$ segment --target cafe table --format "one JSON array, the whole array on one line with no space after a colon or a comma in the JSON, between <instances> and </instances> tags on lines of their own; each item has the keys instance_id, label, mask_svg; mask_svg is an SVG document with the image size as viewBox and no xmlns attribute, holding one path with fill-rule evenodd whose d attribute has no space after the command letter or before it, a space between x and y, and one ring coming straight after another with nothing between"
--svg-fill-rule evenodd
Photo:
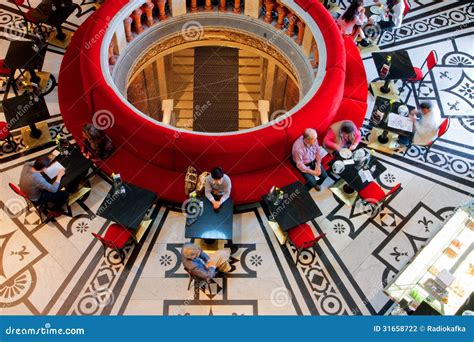
<instances>
[{"instance_id":1,"label":"cafe table","mask_svg":"<svg viewBox=\"0 0 474 342\"><path fill-rule=\"evenodd\" d=\"M391 80L404 80L416 77L413 65L409 56L408 52L404 50L395 50L397 51L381 52L373 52L372 55L376 69L379 75L379 77L385 81L384 85L380 88L381 92L386 94L390 93L389 85ZM382 67L384 64L387 56L391 56L391 64L390 69L387 75L383 78L382 78L381 71Z\"/></svg>"},{"instance_id":2,"label":"cafe table","mask_svg":"<svg viewBox=\"0 0 474 342\"><path fill-rule=\"evenodd\" d=\"M42 133L36 126L35 124L41 121L48 120L50 116L45 100L43 96L33 96L32 94L25 92L24 94L17 96L5 99L2 101L2 105L7 123L10 130L17 129L26 126L30 126L31 131L30 135L35 139L39 139Z\"/></svg>"},{"instance_id":3,"label":"cafe table","mask_svg":"<svg viewBox=\"0 0 474 342\"><path fill-rule=\"evenodd\" d=\"M81 152L79 147L75 146L69 150L68 150L67 154L61 154L57 156L53 159L53 162L58 161L65 169L65 173L61 180L60 185L70 191L74 191L77 189L74 189L80 182L86 178L88 172L93 166L92 161L85 157Z\"/></svg>"},{"instance_id":4,"label":"cafe table","mask_svg":"<svg viewBox=\"0 0 474 342\"><path fill-rule=\"evenodd\" d=\"M413 126L410 127L413 129L403 129L399 126L391 124L389 118L389 114L392 113L391 116L398 115L398 111L401 105L406 105L398 101L392 101L383 97L378 96L375 101L374 108L372 114L373 118L377 111L383 112L383 119L375 123L371 119L371 124L383 130L383 133L377 137L379 143L384 144L389 142L388 132L392 132L399 135L407 137L411 141L413 140L414 134ZM412 111L415 107L407 104L408 113ZM409 120L406 116L401 116L400 119Z\"/></svg>"},{"instance_id":5,"label":"cafe table","mask_svg":"<svg viewBox=\"0 0 474 342\"><path fill-rule=\"evenodd\" d=\"M207 244L211 244L217 240L227 240L232 244L233 232L233 202L231 198L227 199L216 213L211 202L205 197L200 197L187 201L184 208L186 215L185 238L195 238L204 239Z\"/></svg>"},{"instance_id":6,"label":"cafe table","mask_svg":"<svg viewBox=\"0 0 474 342\"><path fill-rule=\"evenodd\" d=\"M273 199L272 193L264 196L262 202L264 210L271 221L277 221L282 231L287 231L294 227L312 220L322 215L322 213L311 196L307 188L300 182L298 181L281 188L283 195L281 200Z\"/></svg>"},{"instance_id":7,"label":"cafe table","mask_svg":"<svg viewBox=\"0 0 474 342\"><path fill-rule=\"evenodd\" d=\"M125 188L125 194L116 193L113 186L102 203L101 204L96 213L99 216L107 219L135 231L139 230L148 210L156 200L156 196L154 192L139 187L129 183L124 182L123 185Z\"/></svg>"},{"instance_id":8,"label":"cafe table","mask_svg":"<svg viewBox=\"0 0 474 342\"><path fill-rule=\"evenodd\" d=\"M335 161L344 161L345 167L343 171L339 173L332 171L347 183L343 189L346 194L351 194L355 191L358 192L365 188L370 182L370 181L362 179L360 171L370 172L372 178L375 179L379 177L382 173L386 171L386 167L366 150L365 149L366 157L370 156L368 166L366 162L367 158L363 163L356 162L352 157L347 159L343 158L338 154L335 157L329 164L331 171Z\"/></svg>"},{"instance_id":9,"label":"cafe table","mask_svg":"<svg viewBox=\"0 0 474 342\"><path fill-rule=\"evenodd\" d=\"M56 38L61 41L65 40L67 36L62 29L62 25L77 8L79 12L81 11L80 6L76 4L69 0L53 0L54 7L46 21L48 25L55 27L57 33Z\"/></svg>"}]
</instances>

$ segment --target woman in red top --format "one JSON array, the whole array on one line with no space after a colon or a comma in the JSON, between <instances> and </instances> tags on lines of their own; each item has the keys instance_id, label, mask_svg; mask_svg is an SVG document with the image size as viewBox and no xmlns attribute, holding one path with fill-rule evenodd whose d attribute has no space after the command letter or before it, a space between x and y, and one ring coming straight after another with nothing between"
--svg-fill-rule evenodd
<instances>
[{"instance_id":1,"label":"woman in red top","mask_svg":"<svg viewBox=\"0 0 474 342\"><path fill-rule=\"evenodd\" d=\"M323 142L323 146L328 152L332 154L337 151L337 152L344 148L347 148L353 151L361 141L361 136L360 132L357 128L352 121L346 120L344 121L340 121L335 123L330 126L326 135Z\"/></svg>"}]
</instances>

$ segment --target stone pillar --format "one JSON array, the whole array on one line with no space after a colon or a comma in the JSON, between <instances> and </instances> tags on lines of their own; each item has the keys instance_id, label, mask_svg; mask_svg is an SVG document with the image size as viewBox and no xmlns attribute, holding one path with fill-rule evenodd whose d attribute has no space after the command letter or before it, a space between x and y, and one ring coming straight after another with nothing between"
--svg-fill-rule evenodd
<instances>
[{"instance_id":1,"label":"stone pillar","mask_svg":"<svg viewBox=\"0 0 474 342\"><path fill-rule=\"evenodd\" d=\"M285 16L287 12L287 8L282 5L279 5L277 9L278 13L278 18L277 23L275 26L276 29L282 29L284 21Z\"/></svg>"},{"instance_id":2,"label":"stone pillar","mask_svg":"<svg viewBox=\"0 0 474 342\"><path fill-rule=\"evenodd\" d=\"M313 54L313 60L311 62L312 67L314 68L318 67L319 63L319 52L317 44L314 40L313 43L313 48L312 46Z\"/></svg>"},{"instance_id":3,"label":"stone pillar","mask_svg":"<svg viewBox=\"0 0 474 342\"><path fill-rule=\"evenodd\" d=\"M241 0L234 0L234 6L233 13L240 14L241 12Z\"/></svg>"},{"instance_id":4,"label":"stone pillar","mask_svg":"<svg viewBox=\"0 0 474 342\"><path fill-rule=\"evenodd\" d=\"M258 108L260 115L260 124L265 124L269 122L269 116L270 106L270 102L266 100L259 100L258 103Z\"/></svg>"},{"instance_id":5,"label":"stone pillar","mask_svg":"<svg viewBox=\"0 0 474 342\"><path fill-rule=\"evenodd\" d=\"M157 6L158 10L158 15L159 13L158 19L161 21L166 20L167 18L165 7L167 0L155 0L155 5Z\"/></svg>"},{"instance_id":6,"label":"stone pillar","mask_svg":"<svg viewBox=\"0 0 474 342\"><path fill-rule=\"evenodd\" d=\"M198 12L197 0L191 0L190 11L192 13Z\"/></svg>"},{"instance_id":7,"label":"stone pillar","mask_svg":"<svg viewBox=\"0 0 474 342\"><path fill-rule=\"evenodd\" d=\"M251 0L253 1L248 1L245 3L244 12L245 15L255 18L259 18L261 5L262 4L262 0Z\"/></svg>"},{"instance_id":8,"label":"stone pillar","mask_svg":"<svg viewBox=\"0 0 474 342\"><path fill-rule=\"evenodd\" d=\"M295 26L298 19L296 15L294 13L290 12L291 13L289 16L289 22L288 27L286 33L289 37L292 37L294 35L295 31Z\"/></svg>"},{"instance_id":9,"label":"stone pillar","mask_svg":"<svg viewBox=\"0 0 474 342\"><path fill-rule=\"evenodd\" d=\"M171 13L173 17L183 15L187 13L186 5L186 1L180 0L170 0L170 3Z\"/></svg>"},{"instance_id":10,"label":"stone pillar","mask_svg":"<svg viewBox=\"0 0 474 342\"><path fill-rule=\"evenodd\" d=\"M302 45L303 40L305 31L305 23L300 20L299 20L297 24L298 28L298 35L296 41L296 42L298 45Z\"/></svg>"},{"instance_id":11,"label":"stone pillar","mask_svg":"<svg viewBox=\"0 0 474 342\"><path fill-rule=\"evenodd\" d=\"M146 24L149 28L150 27L154 25L153 12L154 4L150 2L147 2L144 6L146 17Z\"/></svg>"},{"instance_id":12,"label":"stone pillar","mask_svg":"<svg viewBox=\"0 0 474 342\"><path fill-rule=\"evenodd\" d=\"M303 52L308 58L310 55L313 42L313 36L310 27L307 25L305 25L304 36L303 35L302 48Z\"/></svg>"},{"instance_id":13,"label":"stone pillar","mask_svg":"<svg viewBox=\"0 0 474 342\"><path fill-rule=\"evenodd\" d=\"M114 39L112 39L109 45L108 51L108 55L109 63L110 65L114 65L116 62L116 58L114 52Z\"/></svg>"},{"instance_id":14,"label":"stone pillar","mask_svg":"<svg viewBox=\"0 0 474 342\"><path fill-rule=\"evenodd\" d=\"M141 21L142 10L139 8L135 9L132 14L134 25L135 33L139 34L143 32L144 30Z\"/></svg>"},{"instance_id":15,"label":"stone pillar","mask_svg":"<svg viewBox=\"0 0 474 342\"><path fill-rule=\"evenodd\" d=\"M133 35L131 29L131 25L133 21L131 17L127 17L124 21L124 27L126 39L127 42L129 42L133 40Z\"/></svg>"},{"instance_id":16,"label":"stone pillar","mask_svg":"<svg viewBox=\"0 0 474 342\"><path fill-rule=\"evenodd\" d=\"M163 118L162 122L169 125L172 125L172 115L174 108L174 103L173 99L166 99L162 101L162 104Z\"/></svg>"},{"instance_id":17,"label":"stone pillar","mask_svg":"<svg viewBox=\"0 0 474 342\"><path fill-rule=\"evenodd\" d=\"M205 9L203 10L208 12L213 10L212 0L206 0L204 8Z\"/></svg>"},{"instance_id":18,"label":"stone pillar","mask_svg":"<svg viewBox=\"0 0 474 342\"><path fill-rule=\"evenodd\" d=\"M266 67L265 81L263 95L263 99L272 102L273 96L273 90L275 81L276 71L276 65L273 61L269 60L268 59L267 69Z\"/></svg>"},{"instance_id":19,"label":"stone pillar","mask_svg":"<svg viewBox=\"0 0 474 342\"><path fill-rule=\"evenodd\" d=\"M218 9L219 11L223 12L227 11L227 0L220 0L219 6Z\"/></svg>"},{"instance_id":20,"label":"stone pillar","mask_svg":"<svg viewBox=\"0 0 474 342\"><path fill-rule=\"evenodd\" d=\"M122 51L126 48L127 44L127 40L125 30L125 22L124 25L118 25L115 34L117 44L116 45L117 53L120 55Z\"/></svg>"},{"instance_id":21,"label":"stone pillar","mask_svg":"<svg viewBox=\"0 0 474 342\"><path fill-rule=\"evenodd\" d=\"M272 12L275 5L275 4L274 0L265 0L265 8L266 12L264 20L265 22L270 24L273 21Z\"/></svg>"},{"instance_id":22,"label":"stone pillar","mask_svg":"<svg viewBox=\"0 0 474 342\"><path fill-rule=\"evenodd\" d=\"M158 76L158 80L159 92L161 98L167 97L168 95L167 85L166 80L167 80L165 62L163 57L161 57L157 59L156 63L157 67L156 71Z\"/></svg>"}]
</instances>

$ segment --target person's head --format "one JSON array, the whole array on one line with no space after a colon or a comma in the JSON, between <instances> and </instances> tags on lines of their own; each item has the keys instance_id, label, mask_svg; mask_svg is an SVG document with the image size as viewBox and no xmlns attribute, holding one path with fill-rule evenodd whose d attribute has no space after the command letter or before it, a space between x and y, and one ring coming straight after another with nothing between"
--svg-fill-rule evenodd
<instances>
[{"instance_id":1,"label":"person's head","mask_svg":"<svg viewBox=\"0 0 474 342\"><path fill-rule=\"evenodd\" d=\"M182 248L182 254L185 259L193 260L199 256L201 252L201 250L196 244L192 243L185 243Z\"/></svg>"},{"instance_id":2,"label":"person's head","mask_svg":"<svg viewBox=\"0 0 474 342\"><path fill-rule=\"evenodd\" d=\"M341 129L340 127L341 132L341 136L347 140L353 142L355 137L355 127L352 121L344 121L341 125Z\"/></svg>"},{"instance_id":3,"label":"person's head","mask_svg":"<svg viewBox=\"0 0 474 342\"><path fill-rule=\"evenodd\" d=\"M348 22L352 21L357 14L358 14L359 10L363 5L363 0L355 0L354 2L353 0L343 15L342 18L344 21Z\"/></svg>"},{"instance_id":4,"label":"person's head","mask_svg":"<svg viewBox=\"0 0 474 342\"><path fill-rule=\"evenodd\" d=\"M303 135L304 142L308 145L312 146L313 145L317 142L317 131L311 128L306 128Z\"/></svg>"},{"instance_id":5,"label":"person's head","mask_svg":"<svg viewBox=\"0 0 474 342\"><path fill-rule=\"evenodd\" d=\"M33 165L33 168L37 171L42 171L48 167L50 165L51 161L48 157L41 157L36 159Z\"/></svg>"},{"instance_id":6,"label":"person's head","mask_svg":"<svg viewBox=\"0 0 474 342\"><path fill-rule=\"evenodd\" d=\"M429 113L431 111L432 107L432 103L430 102L422 102L420 105L421 112L425 115Z\"/></svg>"},{"instance_id":7,"label":"person's head","mask_svg":"<svg viewBox=\"0 0 474 342\"><path fill-rule=\"evenodd\" d=\"M93 124L85 124L82 130L83 136L83 137L92 143L98 143L104 140L105 134L103 130L100 130L96 128Z\"/></svg>"},{"instance_id":8,"label":"person's head","mask_svg":"<svg viewBox=\"0 0 474 342\"><path fill-rule=\"evenodd\" d=\"M214 183L217 184L221 184L223 179L224 173L221 167L215 167L211 172L211 177Z\"/></svg>"}]
</instances>

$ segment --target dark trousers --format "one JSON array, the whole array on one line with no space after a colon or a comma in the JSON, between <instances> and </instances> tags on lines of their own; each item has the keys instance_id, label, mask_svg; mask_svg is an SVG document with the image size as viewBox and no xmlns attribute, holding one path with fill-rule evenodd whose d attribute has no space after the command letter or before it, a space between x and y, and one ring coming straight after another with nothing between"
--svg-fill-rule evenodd
<instances>
[{"instance_id":1,"label":"dark trousers","mask_svg":"<svg viewBox=\"0 0 474 342\"><path fill-rule=\"evenodd\" d=\"M52 204L51 209L54 210L58 210L62 209L62 208L67 201L69 196L69 193L65 191L59 191L55 192L43 191L38 202L40 204Z\"/></svg>"},{"instance_id":2,"label":"dark trousers","mask_svg":"<svg viewBox=\"0 0 474 342\"><path fill-rule=\"evenodd\" d=\"M321 185L327 177L327 174L325 170L321 164L321 173L319 177L319 180L316 180L315 176L314 176L310 174L301 172L298 168L298 170L306 180L306 187L309 189L313 188L317 185ZM312 169L310 170L315 170L316 168L316 161L312 161L311 163L305 165ZM294 163L294 164L296 168L296 164Z\"/></svg>"}]
</instances>

